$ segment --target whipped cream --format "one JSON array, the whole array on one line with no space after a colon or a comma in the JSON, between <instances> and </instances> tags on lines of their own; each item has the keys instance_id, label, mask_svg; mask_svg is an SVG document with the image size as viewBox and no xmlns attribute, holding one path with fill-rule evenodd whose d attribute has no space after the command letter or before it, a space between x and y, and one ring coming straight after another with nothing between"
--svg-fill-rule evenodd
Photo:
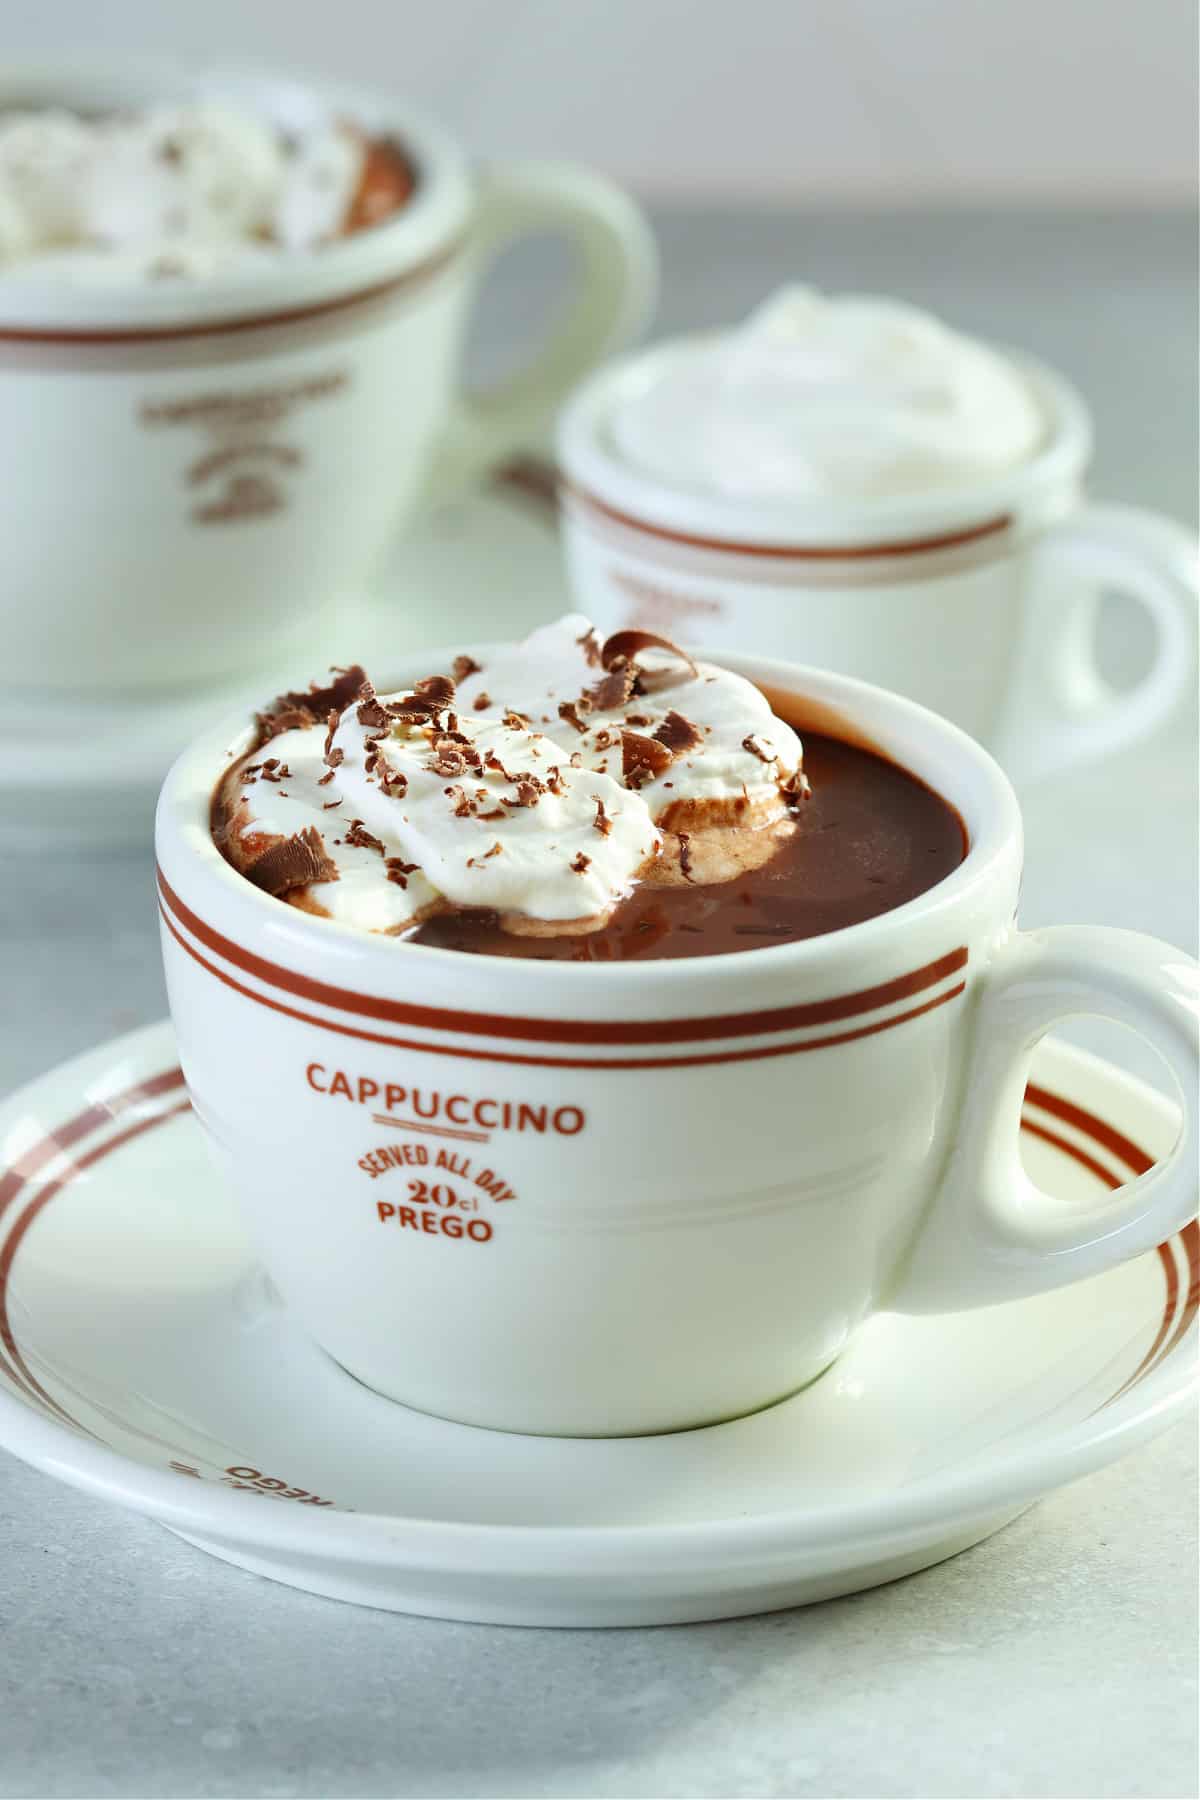
<instances>
[{"instance_id":1,"label":"whipped cream","mask_svg":"<svg viewBox=\"0 0 1200 1800\"><path fill-rule=\"evenodd\" d=\"M339 676L340 689L283 697L263 719L263 740L224 777L217 804L217 839L227 857L267 891L362 930L399 933L446 906L495 909L510 929L593 930L603 925L639 879L725 879L771 854L778 830L791 830L789 806L804 790L801 742L751 683L729 671L693 661L643 633L620 633L603 645L584 616L568 615L480 667L460 658L454 677L436 676L396 694L376 695L359 670ZM705 831L721 841L717 854L706 854Z\"/></svg>"},{"instance_id":2,"label":"whipped cream","mask_svg":"<svg viewBox=\"0 0 1200 1800\"><path fill-rule=\"evenodd\" d=\"M1015 467L1038 450L1045 424L1035 398L1020 371L984 345L953 331L926 313L895 300L863 296L825 297L806 286L782 289L733 333L682 350L612 413L607 426L613 445L632 467L661 481L736 499L777 501L876 498L955 488Z\"/></svg>"},{"instance_id":3,"label":"whipped cream","mask_svg":"<svg viewBox=\"0 0 1200 1800\"><path fill-rule=\"evenodd\" d=\"M332 118L286 136L271 122L221 102L198 101L96 118L82 118L58 109L0 115L0 271L16 269L80 280L142 279L165 275L201 277L259 264L282 249L312 249L343 232L363 174L368 146L360 132Z\"/></svg>"}]
</instances>

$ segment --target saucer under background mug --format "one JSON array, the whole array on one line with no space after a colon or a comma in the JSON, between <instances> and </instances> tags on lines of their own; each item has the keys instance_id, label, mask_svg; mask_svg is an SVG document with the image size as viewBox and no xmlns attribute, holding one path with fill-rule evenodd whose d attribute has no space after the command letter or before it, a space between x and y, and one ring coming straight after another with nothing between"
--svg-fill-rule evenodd
<instances>
[{"instance_id":1,"label":"saucer under background mug","mask_svg":"<svg viewBox=\"0 0 1200 1800\"><path fill-rule=\"evenodd\" d=\"M0 107L55 105L87 110L225 95L287 126L330 111L403 143L417 170L413 198L387 221L315 252L296 252L265 271L210 279L78 284L11 270L0 285L0 514L5 550L5 683L10 690L87 689L135 693L226 677L308 646L318 625L363 590L394 533L428 492L447 492L483 474L535 435L573 383L605 352L626 342L647 316L655 288L656 255L647 225L634 203L604 179L554 162L504 162L474 174L460 149L437 128L381 94L247 72L194 72L171 62L69 57L2 71ZM565 237L577 263L573 303L529 366L497 389L471 396L458 389L458 367L471 304L491 263L518 240L548 233Z\"/></svg>"},{"instance_id":2,"label":"saucer under background mug","mask_svg":"<svg viewBox=\"0 0 1200 1800\"><path fill-rule=\"evenodd\" d=\"M608 440L607 421L623 401L708 340L697 334L631 354L590 377L564 410L558 436L565 549L575 601L604 634L636 623L710 651L785 656L893 689L944 715L993 750L1013 780L1024 782L1130 746L1166 718L1195 683L1198 550L1194 534L1160 515L1125 507L1084 505L1081 495L1092 446L1092 425L1082 398L1061 377L1017 352L1005 353L1032 385L1048 420L1047 444L1025 464L973 487L868 501L788 502L739 500L671 487L632 468ZM1145 608L1155 632L1149 671L1128 689L1114 690L1096 664L1095 629L1100 600L1110 591Z\"/></svg>"},{"instance_id":3,"label":"saucer under background mug","mask_svg":"<svg viewBox=\"0 0 1200 1800\"><path fill-rule=\"evenodd\" d=\"M445 1418L529 1433L595 1436L664 1432L742 1415L793 1392L826 1368L876 1309L948 1311L1015 1299L1100 1273L1164 1241L1195 1212L1196 965L1156 939L1101 929L1015 930L1022 829L1013 790L992 760L960 731L909 701L845 678L779 663L721 658L766 688L783 716L867 740L933 787L962 814L971 847L959 869L914 901L859 926L786 946L690 961L593 966L467 957L351 931L269 899L224 862L209 834L210 797L227 757L249 743L241 720L207 733L178 760L161 794L157 830L164 954L171 1008L190 1098L272 1277L294 1317L344 1368L384 1395ZM1160 1052L1180 1092L1184 1123L1174 1149L1151 1170L1090 1206L1066 1205L1032 1185L1018 1157L1019 1119L1033 1045L1062 1018L1086 1010L1130 1026ZM429 654L385 673L390 687L429 671Z\"/></svg>"}]
</instances>

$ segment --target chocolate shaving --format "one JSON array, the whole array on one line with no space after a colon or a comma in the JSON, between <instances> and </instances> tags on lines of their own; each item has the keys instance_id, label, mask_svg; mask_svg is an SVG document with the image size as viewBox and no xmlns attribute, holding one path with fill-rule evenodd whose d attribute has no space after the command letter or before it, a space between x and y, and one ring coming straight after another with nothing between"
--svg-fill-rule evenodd
<instances>
[{"instance_id":1,"label":"chocolate shaving","mask_svg":"<svg viewBox=\"0 0 1200 1800\"><path fill-rule=\"evenodd\" d=\"M349 846L375 850L382 856L386 854L383 842L367 830L362 820L357 818L352 820L346 831L344 842Z\"/></svg>"},{"instance_id":2,"label":"chocolate shaving","mask_svg":"<svg viewBox=\"0 0 1200 1800\"><path fill-rule=\"evenodd\" d=\"M455 657L452 663L452 673L455 684L460 684L467 680L471 675L482 671L482 666L468 655L463 654Z\"/></svg>"},{"instance_id":3,"label":"chocolate shaving","mask_svg":"<svg viewBox=\"0 0 1200 1800\"><path fill-rule=\"evenodd\" d=\"M452 785L443 790L450 799L454 816L459 817L469 817L475 812L475 805L462 786Z\"/></svg>"},{"instance_id":4,"label":"chocolate shaving","mask_svg":"<svg viewBox=\"0 0 1200 1800\"><path fill-rule=\"evenodd\" d=\"M766 765L778 761L778 757L762 739L753 734L749 734L742 741L741 747Z\"/></svg>"},{"instance_id":5,"label":"chocolate shaving","mask_svg":"<svg viewBox=\"0 0 1200 1800\"><path fill-rule=\"evenodd\" d=\"M507 798L505 804L510 806L531 807L537 805L543 791L543 784L534 777L522 777L517 780L515 797Z\"/></svg>"},{"instance_id":6,"label":"chocolate shaving","mask_svg":"<svg viewBox=\"0 0 1200 1800\"><path fill-rule=\"evenodd\" d=\"M437 710L443 710L454 698L456 683L452 678L444 675L434 675L417 681L413 687L413 695L421 701L431 705Z\"/></svg>"},{"instance_id":7,"label":"chocolate shaving","mask_svg":"<svg viewBox=\"0 0 1200 1800\"><path fill-rule=\"evenodd\" d=\"M503 845L497 840L483 855L477 858L473 857L467 859L466 867L477 866L484 861L501 853Z\"/></svg>"},{"instance_id":8,"label":"chocolate shaving","mask_svg":"<svg viewBox=\"0 0 1200 1800\"><path fill-rule=\"evenodd\" d=\"M262 766L262 779L269 782L278 783L292 775L288 765L279 763L277 759L272 758L267 760Z\"/></svg>"},{"instance_id":9,"label":"chocolate shaving","mask_svg":"<svg viewBox=\"0 0 1200 1800\"><path fill-rule=\"evenodd\" d=\"M565 701L558 704L558 716L571 725L580 733L584 733L588 728L579 715L576 702Z\"/></svg>"},{"instance_id":10,"label":"chocolate shaving","mask_svg":"<svg viewBox=\"0 0 1200 1800\"><path fill-rule=\"evenodd\" d=\"M407 877L419 868L419 863L407 863L397 856L385 857L385 866L388 880L398 885L403 889L407 888Z\"/></svg>"},{"instance_id":11,"label":"chocolate shaving","mask_svg":"<svg viewBox=\"0 0 1200 1800\"><path fill-rule=\"evenodd\" d=\"M479 751L467 736L457 731L435 731L432 735L433 760L429 766L438 774L451 776L469 772L479 775L483 770Z\"/></svg>"},{"instance_id":12,"label":"chocolate shaving","mask_svg":"<svg viewBox=\"0 0 1200 1800\"><path fill-rule=\"evenodd\" d=\"M322 837L315 827L309 826L292 836L274 843L245 870L246 878L262 891L274 897L311 883L336 880L338 875L337 867L326 851Z\"/></svg>"},{"instance_id":13,"label":"chocolate shaving","mask_svg":"<svg viewBox=\"0 0 1200 1800\"><path fill-rule=\"evenodd\" d=\"M678 833L680 869L686 881L693 882L690 846L690 838L687 833Z\"/></svg>"},{"instance_id":14,"label":"chocolate shaving","mask_svg":"<svg viewBox=\"0 0 1200 1800\"><path fill-rule=\"evenodd\" d=\"M621 735L622 745L622 772L626 785L637 789L666 770L673 760L671 750L655 739L630 731L623 731Z\"/></svg>"},{"instance_id":15,"label":"chocolate shaving","mask_svg":"<svg viewBox=\"0 0 1200 1800\"><path fill-rule=\"evenodd\" d=\"M595 796L596 813L593 823L593 828L603 836L610 836L613 826L612 819L607 813L601 797Z\"/></svg>"},{"instance_id":16,"label":"chocolate shaving","mask_svg":"<svg viewBox=\"0 0 1200 1800\"><path fill-rule=\"evenodd\" d=\"M515 709L510 707L505 709L503 716L503 724L509 729L519 731L529 729L530 719Z\"/></svg>"},{"instance_id":17,"label":"chocolate shaving","mask_svg":"<svg viewBox=\"0 0 1200 1800\"><path fill-rule=\"evenodd\" d=\"M365 684L357 714L360 724L386 729L397 723L429 723L454 699L455 683L449 676L435 675L420 679L413 686L412 692L397 701L386 703L381 702L370 683Z\"/></svg>"},{"instance_id":18,"label":"chocolate shaving","mask_svg":"<svg viewBox=\"0 0 1200 1800\"><path fill-rule=\"evenodd\" d=\"M698 727L675 710L668 712L653 736L675 756L702 745L703 736Z\"/></svg>"},{"instance_id":19,"label":"chocolate shaving","mask_svg":"<svg viewBox=\"0 0 1200 1800\"><path fill-rule=\"evenodd\" d=\"M473 710L480 712L486 710L491 704L490 696L485 691L481 690L476 696L473 702Z\"/></svg>"},{"instance_id":20,"label":"chocolate shaving","mask_svg":"<svg viewBox=\"0 0 1200 1800\"><path fill-rule=\"evenodd\" d=\"M339 808L344 802L342 798L334 801L323 803L323 810L329 810Z\"/></svg>"},{"instance_id":21,"label":"chocolate shaving","mask_svg":"<svg viewBox=\"0 0 1200 1800\"><path fill-rule=\"evenodd\" d=\"M318 779L317 784L319 786L328 785L334 778L335 770L331 767L327 773Z\"/></svg>"},{"instance_id":22,"label":"chocolate shaving","mask_svg":"<svg viewBox=\"0 0 1200 1800\"><path fill-rule=\"evenodd\" d=\"M435 719L440 708L414 694L406 696L399 701L388 704L386 723L390 726L399 724L412 725L429 723Z\"/></svg>"},{"instance_id":23,"label":"chocolate shaving","mask_svg":"<svg viewBox=\"0 0 1200 1800\"><path fill-rule=\"evenodd\" d=\"M594 627L589 627L588 631L576 640L577 644L582 648L589 666L602 666L602 648L600 640Z\"/></svg>"},{"instance_id":24,"label":"chocolate shaving","mask_svg":"<svg viewBox=\"0 0 1200 1800\"><path fill-rule=\"evenodd\" d=\"M483 760L484 768L499 775L506 781L513 782L519 779L507 771L499 758L494 751L489 750Z\"/></svg>"},{"instance_id":25,"label":"chocolate shaving","mask_svg":"<svg viewBox=\"0 0 1200 1800\"><path fill-rule=\"evenodd\" d=\"M602 647L602 664L607 669L613 669L623 662L633 663L639 651L652 648L666 651L684 664L690 676L697 679L699 671L692 658L670 640L657 634L636 628L627 628L609 636ZM681 672L671 669L657 669L649 672L643 668L636 668L636 692L648 692L660 687L673 685L682 678Z\"/></svg>"},{"instance_id":26,"label":"chocolate shaving","mask_svg":"<svg viewBox=\"0 0 1200 1800\"><path fill-rule=\"evenodd\" d=\"M622 659L611 667L602 679L581 698L586 700L590 708L600 711L608 711L623 707L634 693L639 675L638 667L630 661Z\"/></svg>"},{"instance_id":27,"label":"chocolate shaving","mask_svg":"<svg viewBox=\"0 0 1200 1800\"><path fill-rule=\"evenodd\" d=\"M653 721L651 715L630 713L625 715L624 723L632 728L649 726Z\"/></svg>"},{"instance_id":28,"label":"chocolate shaving","mask_svg":"<svg viewBox=\"0 0 1200 1800\"><path fill-rule=\"evenodd\" d=\"M572 871L581 874L585 873L591 864L591 858L582 852L579 852L575 857L569 866Z\"/></svg>"},{"instance_id":29,"label":"chocolate shaving","mask_svg":"<svg viewBox=\"0 0 1200 1800\"><path fill-rule=\"evenodd\" d=\"M345 669L334 668L335 681L326 687L312 686L308 692L289 692L277 697L268 708L256 715L258 734L256 748L287 730L306 728L328 719L330 712L340 713L353 700L367 680L365 672L358 664Z\"/></svg>"},{"instance_id":30,"label":"chocolate shaving","mask_svg":"<svg viewBox=\"0 0 1200 1800\"><path fill-rule=\"evenodd\" d=\"M546 791L556 796L561 796L566 790L562 778L561 771L558 765L551 765L547 773L545 784Z\"/></svg>"},{"instance_id":31,"label":"chocolate shaving","mask_svg":"<svg viewBox=\"0 0 1200 1800\"><path fill-rule=\"evenodd\" d=\"M380 701L370 681L365 681L361 691L359 703L356 709L356 716L359 723L374 729L389 730L391 723L390 710Z\"/></svg>"},{"instance_id":32,"label":"chocolate shaving","mask_svg":"<svg viewBox=\"0 0 1200 1800\"><path fill-rule=\"evenodd\" d=\"M782 797L792 804L808 800L811 795L811 785L801 766L798 767L779 781L779 790Z\"/></svg>"},{"instance_id":33,"label":"chocolate shaving","mask_svg":"<svg viewBox=\"0 0 1200 1800\"><path fill-rule=\"evenodd\" d=\"M438 739L433 757L427 766L432 772L442 777L452 777L464 774L468 768L467 759L462 750L452 742L448 742L444 739Z\"/></svg>"}]
</instances>

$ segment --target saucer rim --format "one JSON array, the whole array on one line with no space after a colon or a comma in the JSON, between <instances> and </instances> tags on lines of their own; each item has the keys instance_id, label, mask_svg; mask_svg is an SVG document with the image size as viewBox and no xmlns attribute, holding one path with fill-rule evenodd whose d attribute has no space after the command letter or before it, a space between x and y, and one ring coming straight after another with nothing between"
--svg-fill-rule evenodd
<instances>
[{"instance_id":1,"label":"saucer rim","mask_svg":"<svg viewBox=\"0 0 1200 1800\"><path fill-rule=\"evenodd\" d=\"M717 1557L726 1568L732 1553L744 1567L900 1543L1024 1505L1115 1460L1168 1427L1191 1403L1200 1372L1191 1342L1194 1327L1144 1379L1112 1403L1102 1424L1095 1413L1056 1433L1046 1429L1006 1456L973 1460L957 1472L938 1471L897 1491L808 1511L799 1506L754 1515L654 1524L568 1525L447 1520L413 1515L342 1511L251 1514L232 1490L191 1483L102 1445L90 1443L12 1394L0 1392L0 1446L70 1486L154 1518L175 1531L240 1543L270 1542L273 1552L309 1553L335 1561L363 1558L391 1568L510 1573L528 1571L528 1551L536 1543L541 1569L574 1578L685 1566L699 1573ZM117 1060L151 1069L176 1059L170 1021L163 1020L115 1038L65 1062L20 1088L0 1105L0 1123L37 1104L44 1091L83 1083ZM1101 1058L1062 1043L1045 1040L1035 1053L1037 1078L1043 1084L1061 1069L1073 1090L1104 1078L1131 1092L1166 1137L1177 1116L1172 1104L1142 1081ZM255 1516L270 1517L268 1530L252 1525Z\"/></svg>"}]
</instances>

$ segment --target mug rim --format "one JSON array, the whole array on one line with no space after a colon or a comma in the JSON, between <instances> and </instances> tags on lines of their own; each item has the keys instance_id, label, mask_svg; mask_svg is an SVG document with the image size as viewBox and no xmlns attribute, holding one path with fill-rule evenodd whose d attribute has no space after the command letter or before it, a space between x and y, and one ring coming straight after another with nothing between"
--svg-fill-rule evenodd
<instances>
[{"instance_id":1,"label":"mug rim","mask_svg":"<svg viewBox=\"0 0 1200 1800\"><path fill-rule=\"evenodd\" d=\"M417 180L412 197L392 218L316 251L284 251L268 267L179 283L124 280L72 284L53 274L23 273L19 263L0 280L0 335L51 342L90 336L117 339L219 326L218 322L271 323L322 305L363 297L450 261L463 248L474 187L465 154L445 130L421 112L368 85L331 80L251 59L207 61L200 66L166 55L84 53L61 57L39 56L8 63L0 76L0 106L12 105L41 91L65 90L60 106L81 105L87 95L152 99L258 89L277 103L315 101L332 111L344 111L371 130L394 132L410 154Z\"/></svg>"},{"instance_id":2,"label":"mug rim","mask_svg":"<svg viewBox=\"0 0 1200 1800\"><path fill-rule=\"evenodd\" d=\"M500 957L466 957L459 951L406 942L306 913L260 891L224 859L211 836L211 798L223 769L249 746L251 730L242 717L213 726L185 748L166 776L158 801L155 834L159 881L166 901L195 901L235 933L234 944L264 946L291 965L320 966L340 977L354 970L374 995L411 995L417 985L450 996L471 971L487 1008L549 1019L563 1012L583 1016L612 1002L635 1014L654 1017L665 998L676 1011L702 1016L734 986L749 1005L767 997L780 978L797 980L822 971L842 983L864 967L911 961L911 937L972 906L1008 867L1020 871L1022 828L1018 802L1006 775L982 746L947 720L900 695L859 680L776 659L720 653L707 659L840 718L849 732L914 774L957 811L967 829L967 852L952 873L920 895L873 918L792 943L692 958L645 958L611 965ZM403 657L394 679L399 683L449 663L458 650ZM920 769L888 747L887 739L915 750ZM481 660L501 647L496 643L468 646L468 653ZM883 730L875 731L871 714L883 714Z\"/></svg>"},{"instance_id":3,"label":"mug rim","mask_svg":"<svg viewBox=\"0 0 1200 1800\"><path fill-rule=\"evenodd\" d=\"M1018 348L978 339L1023 374L1045 412L1049 436L1034 455L1011 470L956 488L868 499L845 497L802 502L729 497L669 483L634 467L605 442L603 430L616 398L645 384L659 369L729 335L726 329L677 334L612 360L583 380L561 412L556 437L565 493L622 516L631 526L678 536L692 547L731 553L777 548L852 554L866 546L899 550L940 546L907 541L922 533L985 527L996 532L1015 523L1022 512L1078 485L1091 459L1093 440L1091 414L1080 393L1059 372Z\"/></svg>"}]
</instances>

